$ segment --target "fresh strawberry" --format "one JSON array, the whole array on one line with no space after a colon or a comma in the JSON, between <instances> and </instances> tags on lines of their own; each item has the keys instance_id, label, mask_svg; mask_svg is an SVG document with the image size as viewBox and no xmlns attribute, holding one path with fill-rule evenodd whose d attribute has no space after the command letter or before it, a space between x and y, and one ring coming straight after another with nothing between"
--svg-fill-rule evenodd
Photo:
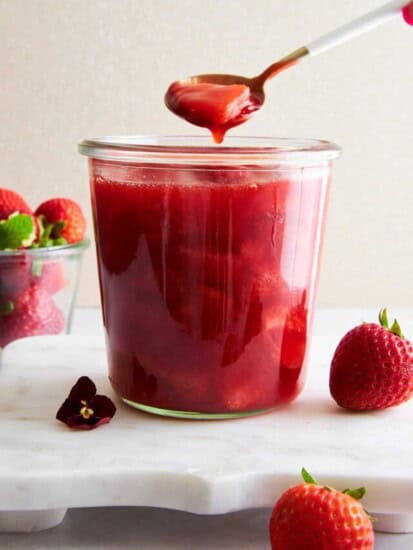
<instances>
[{"instance_id":1,"label":"fresh strawberry","mask_svg":"<svg viewBox=\"0 0 413 550\"><path fill-rule=\"evenodd\" d=\"M45 227L48 237L50 236L53 239L59 238L63 239L68 243L75 243L83 240L85 236L86 225L86 221L80 206L71 199L63 198L55 198L43 202L37 209L35 213L40 219Z\"/></svg>"},{"instance_id":2,"label":"fresh strawberry","mask_svg":"<svg viewBox=\"0 0 413 550\"><path fill-rule=\"evenodd\" d=\"M32 210L22 196L12 190L8 189L0 188L0 220L3 220L7 218L12 214L16 213L28 214L32 214Z\"/></svg>"},{"instance_id":3,"label":"fresh strawberry","mask_svg":"<svg viewBox=\"0 0 413 550\"><path fill-rule=\"evenodd\" d=\"M365 493L365 488L340 492L327 486L318 485L314 479L303 469L302 474L304 482L289 489L283 493L273 508L269 527L272 550L372 550L374 543L374 535L370 517L364 510L359 500Z\"/></svg>"},{"instance_id":4,"label":"fresh strawberry","mask_svg":"<svg viewBox=\"0 0 413 550\"><path fill-rule=\"evenodd\" d=\"M279 371L275 366L279 358L279 342L275 341L268 332L262 332L254 337L243 349L240 345L233 348L232 358L227 347L222 363L222 368L218 378L215 382L218 386L222 400L222 410L230 412L242 412L262 410L272 408L276 400L282 401L283 397L277 391Z\"/></svg>"},{"instance_id":5,"label":"fresh strawberry","mask_svg":"<svg viewBox=\"0 0 413 550\"><path fill-rule=\"evenodd\" d=\"M67 286L68 282L64 270L64 264L60 261L39 262L38 271L36 265L34 262L33 274L33 278L35 282L50 294L55 294Z\"/></svg>"},{"instance_id":6,"label":"fresh strawberry","mask_svg":"<svg viewBox=\"0 0 413 550\"><path fill-rule=\"evenodd\" d=\"M32 286L26 290L15 299L7 303L8 307L6 311L2 308L3 315L0 318L0 347L4 347L9 343L19 338L30 336L46 334L59 334L64 330L65 322L64 316L62 312L54 303L48 292L37 286Z\"/></svg>"},{"instance_id":7,"label":"fresh strawberry","mask_svg":"<svg viewBox=\"0 0 413 550\"><path fill-rule=\"evenodd\" d=\"M32 276L32 261L29 255L16 256L18 257L2 258L0 262L0 296L4 299L12 299L19 295L31 285Z\"/></svg>"},{"instance_id":8,"label":"fresh strawberry","mask_svg":"<svg viewBox=\"0 0 413 550\"><path fill-rule=\"evenodd\" d=\"M299 369L303 366L305 355L307 348L307 337L308 313L303 301L290 309L286 318L283 334L280 362L282 368L293 369Z\"/></svg>"},{"instance_id":9,"label":"fresh strawberry","mask_svg":"<svg viewBox=\"0 0 413 550\"><path fill-rule=\"evenodd\" d=\"M341 407L356 410L378 410L400 404L410 399L413 393L413 345L403 337L400 327L396 320L389 329L386 309L380 311L379 320L380 324L366 323L356 327L348 332L339 343L332 360L330 374L330 391L332 396Z\"/></svg>"}]
</instances>

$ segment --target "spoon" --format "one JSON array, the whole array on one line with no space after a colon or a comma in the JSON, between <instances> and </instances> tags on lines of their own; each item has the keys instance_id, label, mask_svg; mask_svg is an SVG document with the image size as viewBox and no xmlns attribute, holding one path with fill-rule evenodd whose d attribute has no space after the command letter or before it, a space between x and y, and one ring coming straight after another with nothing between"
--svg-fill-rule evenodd
<instances>
[{"instance_id":1,"label":"spoon","mask_svg":"<svg viewBox=\"0 0 413 550\"><path fill-rule=\"evenodd\" d=\"M295 50L291 53L272 64L257 76L250 78L237 75L221 74L205 74L194 76L172 83L165 94L165 104L172 112L193 124L210 129L216 142L221 143L227 130L244 122L256 111L261 108L265 100L264 86L267 81L282 71L296 64L305 57L315 56L371 30L380 25L403 13L406 23L413 24L413 3L406 0L394 0L346 24Z\"/></svg>"}]
</instances>

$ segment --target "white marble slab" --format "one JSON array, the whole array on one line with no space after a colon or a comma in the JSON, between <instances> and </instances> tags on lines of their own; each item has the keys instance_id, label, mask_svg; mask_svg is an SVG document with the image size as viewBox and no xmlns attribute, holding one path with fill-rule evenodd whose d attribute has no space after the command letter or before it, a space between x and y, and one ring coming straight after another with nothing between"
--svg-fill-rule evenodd
<instances>
[{"instance_id":1,"label":"white marble slab","mask_svg":"<svg viewBox=\"0 0 413 550\"><path fill-rule=\"evenodd\" d=\"M308 384L302 396L294 403L264 416L233 421L197 421L169 420L139 413L116 400L107 380L103 337L68 336L31 338L13 343L4 351L0 375L0 528L18 530L32 529L50 526L52 512L57 524L65 509L95 506L147 506L176 509L203 514L219 514L245 509L271 506L283 489L299 481L299 471L303 465L323 482L338 486L365 484L369 490L364 504L371 513L387 515L376 524L383 529L405 531L412 530L413 497L413 403L374 414L350 414L337 408L328 393L328 360L338 337L332 332L315 336ZM85 373L95 380L99 391L113 396L118 406L118 411L111 424L90 432L71 431L53 419L56 411L76 379ZM37 512L37 521L33 516L15 515L13 520L3 512Z\"/></svg>"}]
</instances>

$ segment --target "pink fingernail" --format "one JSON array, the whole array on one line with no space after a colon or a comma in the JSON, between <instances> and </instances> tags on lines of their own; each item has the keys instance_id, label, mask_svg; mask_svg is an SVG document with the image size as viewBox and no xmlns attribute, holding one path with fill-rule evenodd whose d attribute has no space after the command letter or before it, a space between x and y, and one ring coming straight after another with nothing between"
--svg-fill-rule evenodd
<instances>
[{"instance_id":1,"label":"pink fingernail","mask_svg":"<svg viewBox=\"0 0 413 550\"><path fill-rule=\"evenodd\" d=\"M405 6L402 11L404 19L409 25L413 25L413 4L408 4L410 5Z\"/></svg>"}]
</instances>

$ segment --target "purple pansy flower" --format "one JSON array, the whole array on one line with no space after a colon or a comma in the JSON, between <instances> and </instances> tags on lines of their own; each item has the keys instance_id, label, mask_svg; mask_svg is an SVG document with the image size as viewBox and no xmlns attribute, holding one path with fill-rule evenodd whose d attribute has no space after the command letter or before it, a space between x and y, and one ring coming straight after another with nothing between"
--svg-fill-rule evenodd
<instances>
[{"instance_id":1,"label":"purple pansy flower","mask_svg":"<svg viewBox=\"0 0 413 550\"><path fill-rule=\"evenodd\" d=\"M68 397L61 406L56 415L56 419L62 421L70 428L88 430L93 429L110 422L117 409L111 399L103 395L96 395L97 390L95 384L90 378L83 376L76 383L72 388Z\"/></svg>"}]
</instances>

